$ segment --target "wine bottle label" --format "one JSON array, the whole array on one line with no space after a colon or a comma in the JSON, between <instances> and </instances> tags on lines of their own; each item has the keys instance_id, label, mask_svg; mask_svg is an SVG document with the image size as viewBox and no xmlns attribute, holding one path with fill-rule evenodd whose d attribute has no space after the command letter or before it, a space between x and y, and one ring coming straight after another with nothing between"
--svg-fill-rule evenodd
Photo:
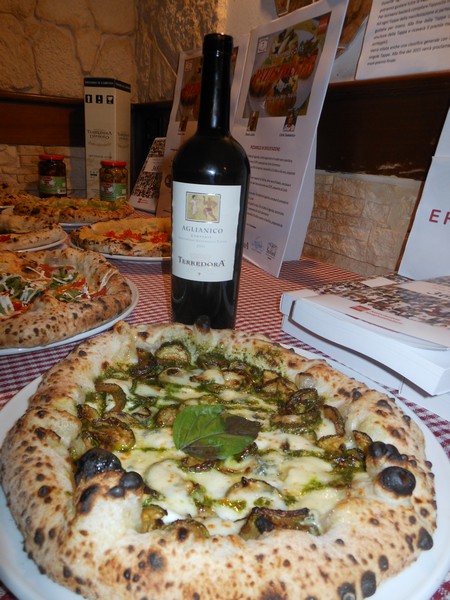
<instances>
[{"instance_id":1,"label":"wine bottle label","mask_svg":"<svg viewBox=\"0 0 450 600\"><path fill-rule=\"evenodd\" d=\"M231 280L233 276L238 224L240 215L240 204L241 186L214 186L179 182L173 181L172 231L172 271L175 276L192 281L218 282Z\"/></svg>"}]
</instances>

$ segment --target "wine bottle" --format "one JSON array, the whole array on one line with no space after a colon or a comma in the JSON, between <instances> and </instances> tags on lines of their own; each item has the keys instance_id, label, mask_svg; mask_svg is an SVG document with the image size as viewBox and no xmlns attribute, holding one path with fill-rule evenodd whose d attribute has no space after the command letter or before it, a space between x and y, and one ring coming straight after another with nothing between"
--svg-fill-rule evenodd
<instances>
[{"instance_id":1,"label":"wine bottle","mask_svg":"<svg viewBox=\"0 0 450 600\"><path fill-rule=\"evenodd\" d=\"M233 50L233 39L228 35L214 33L204 36L202 74L198 123L196 133L181 146L173 160L172 175L172 285L171 297L173 321L191 325L201 316L208 316L212 329L233 328L235 324L250 171L249 161L243 148L230 134L230 122L231 59Z\"/></svg>"}]
</instances>

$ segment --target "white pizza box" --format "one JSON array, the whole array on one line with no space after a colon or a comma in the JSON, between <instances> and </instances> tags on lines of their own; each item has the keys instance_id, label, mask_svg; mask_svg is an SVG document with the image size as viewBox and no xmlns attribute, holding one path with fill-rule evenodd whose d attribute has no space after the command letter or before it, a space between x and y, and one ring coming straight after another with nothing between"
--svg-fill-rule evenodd
<instances>
[{"instance_id":1,"label":"white pizza box","mask_svg":"<svg viewBox=\"0 0 450 600\"><path fill-rule=\"evenodd\" d=\"M88 77L84 79L85 150L86 172L86 183L87 197L100 197L99 172L101 160L110 160L125 161L129 171L130 167L131 94L131 85L112 78Z\"/></svg>"},{"instance_id":2,"label":"white pizza box","mask_svg":"<svg viewBox=\"0 0 450 600\"><path fill-rule=\"evenodd\" d=\"M407 337L398 337L371 324L358 321L342 314L326 310L321 305L306 301L311 290L304 289L282 294L280 309L284 317L283 330L304 342L324 352L331 357L366 375L372 379L401 392L402 386L408 385L412 394L427 397L450 393L450 350L436 350L436 345L412 345L404 341Z\"/></svg>"},{"instance_id":3,"label":"white pizza box","mask_svg":"<svg viewBox=\"0 0 450 600\"><path fill-rule=\"evenodd\" d=\"M374 381L401 397L413 402L446 420L450 420L450 393L435 395L430 395L404 378L399 374L387 367L363 355L331 342L311 332L294 322L290 316L285 314L282 321L282 330L303 343L321 352L335 362L354 371L362 376Z\"/></svg>"}]
</instances>

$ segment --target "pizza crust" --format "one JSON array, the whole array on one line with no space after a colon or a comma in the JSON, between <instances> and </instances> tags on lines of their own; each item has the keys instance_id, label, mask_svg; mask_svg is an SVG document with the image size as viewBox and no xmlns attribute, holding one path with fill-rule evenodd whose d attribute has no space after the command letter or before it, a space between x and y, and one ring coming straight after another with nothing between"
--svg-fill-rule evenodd
<instances>
[{"instance_id":1,"label":"pizza crust","mask_svg":"<svg viewBox=\"0 0 450 600\"><path fill-rule=\"evenodd\" d=\"M86 277L89 288L97 290L106 282L106 292L101 295L72 302L61 302L54 297L51 291L46 291L34 298L27 311L7 318L0 318L0 348L13 348L43 346L72 337L100 325L122 313L131 304L131 289L118 269L97 253L67 248L62 250L39 251L24 255L6 251L0 253L0 272L26 275L28 265L34 267L38 264L54 266L71 266Z\"/></svg>"},{"instance_id":2,"label":"pizza crust","mask_svg":"<svg viewBox=\"0 0 450 600\"><path fill-rule=\"evenodd\" d=\"M120 322L113 331L86 342L46 373L26 413L8 434L1 452L2 482L10 509L25 540L25 549L49 577L88 598L144 599L227 598L360 599L373 595L382 582L400 572L431 546L436 517L432 469L425 459L422 433L412 420L404 415L392 399L334 371L324 361L307 359L270 343L267 338L234 331L207 331L182 325L130 327ZM145 484L119 469L80 475L76 484L68 449L81 428L76 407L94 387L93 381L109 363L136 359L136 348L155 349L163 341L185 339L189 347L220 348L230 355L244 357L261 367L274 369L286 376L302 375L314 379L332 405L339 405L349 427L358 426L364 432L381 432L386 440L401 445L403 456L391 450L367 456L369 476L351 486L326 518L326 529L321 536L295 530L268 530L257 539L245 540L235 535L200 538L182 522L167 531L155 530L141 534L141 502ZM387 495L376 479L383 469L405 463L418 482L411 496Z\"/></svg>"},{"instance_id":3,"label":"pizza crust","mask_svg":"<svg viewBox=\"0 0 450 600\"><path fill-rule=\"evenodd\" d=\"M59 224L50 222L44 218L38 217L25 217L18 215L0 213L0 246L1 250L10 250L15 251L25 249L30 249L45 245L63 241L65 237L64 231Z\"/></svg>"},{"instance_id":4,"label":"pizza crust","mask_svg":"<svg viewBox=\"0 0 450 600\"><path fill-rule=\"evenodd\" d=\"M77 198L61 197L37 198L31 197L15 203L14 208L14 214L30 216L38 216L47 218L53 222L62 223L92 223L105 220L114 219L121 219L131 215L134 211L133 207L127 202L121 201L105 201L94 198Z\"/></svg>"}]
</instances>

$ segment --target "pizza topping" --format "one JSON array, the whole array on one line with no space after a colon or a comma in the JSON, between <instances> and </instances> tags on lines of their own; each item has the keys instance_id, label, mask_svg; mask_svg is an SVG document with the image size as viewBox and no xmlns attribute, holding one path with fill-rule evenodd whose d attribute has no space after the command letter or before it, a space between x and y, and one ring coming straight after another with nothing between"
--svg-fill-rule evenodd
<instances>
[{"instance_id":1,"label":"pizza topping","mask_svg":"<svg viewBox=\"0 0 450 600\"><path fill-rule=\"evenodd\" d=\"M165 232L161 232L149 231L145 230L141 233L135 232L130 229L126 229L121 232L113 231L113 230L104 232L103 235L106 237L114 239L123 241L128 240L139 242L143 242L144 241L156 244L167 242L169 241L169 234Z\"/></svg>"},{"instance_id":2,"label":"pizza topping","mask_svg":"<svg viewBox=\"0 0 450 600\"><path fill-rule=\"evenodd\" d=\"M266 508L254 507L251 512L240 532L240 536L246 540L257 538L263 534L278 529L285 529L304 530L314 535L318 535L319 531L313 514L306 508L291 511L277 510Z\"/></svg>"},{"instance_id":3,"label":"pizza topping","mask_svg":"<svg viewBox=\"0 0 450 600\"><path fill-rule=\"evenodd\" d=\"M237 415L227 414L223 406L198 405L185 408L177 416L173 425L173 433L175 446L191 456L209 459L223 459L240 453L254 441L261 427L259 423L251 421Z\"/></svg>"},{"instance_id":4,"label":"pizza topping","mask_svg":"<svg viewBox=\"0 0 450 600\"><path fill-rule=\"evenodd\" d=\"M23 275L0 274L0 316L8 317L26 310L33 299L47 291L51 292L56 299L61 302L73 302L84 299L91 299L106 293L107 282L114 272L112 269L105 273L97 290L90 290L86 278L72 266L54 266L46 264L39 264L31 261L25 266Z\"/></svg>"},{"instance_id":5,"label":"pizza topping","mask_svg":"<svg viewBox=\"0 0 450 600\"><path fill-rule=\"evenodd\" d=\"M79 416L82 422L82 434L73 446L74 453L81 453L90 447L99 446L118 455L124 469L140 472L149 487L158 497L151 500L168 514L154 519L145 516L154 528L161 517L164 523L190 516L215 529L217 518L224 523L237 523L232 531L239 532L256 507L294 514L281 520L284 528L300 523L294 511L309 509L308 528L314 518L314 529L321 532L325 525L319 522L345 494L345 490L359 474L364 475L366 458L371 442L369 435L356 431L350 436L346 435L342 415L336 407L326 403L315 387L297 388L295 383L277 371L257 367L242 358L229 360L222 351L200 352L197 358L183 341L175 339L159 344L152 352L139 349L133 364L111 366L95 383L95 391L88 394ZM378 445L372 448L372 455L393 450ZM295 380L310 384L311 377L301 376ZM244 531L254 528L250 519Z\"/></svg>"}]
</instances>

